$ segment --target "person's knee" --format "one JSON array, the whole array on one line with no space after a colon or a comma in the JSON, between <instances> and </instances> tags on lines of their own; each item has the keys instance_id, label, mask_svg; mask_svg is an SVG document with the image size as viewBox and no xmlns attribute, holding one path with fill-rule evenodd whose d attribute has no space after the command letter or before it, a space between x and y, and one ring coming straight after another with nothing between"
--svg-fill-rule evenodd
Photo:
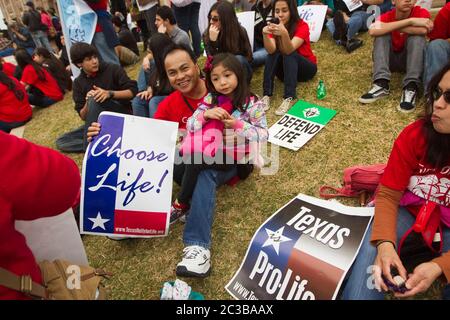
<instances>
[{"instance_id":1,"label":"person's knee","mask_svg":"<svg viewBox=\"0 0 450 320\"><path fill-rule=\"evenodd\" d=\"M410 43L412 44L414 48L420 47L424 47L426 43L426 39L425 36L419 35L409 35L407 39L407 43L409 44Z\"/></svg>"},{"instance_id":2,"label":"person's knee","mask_svg":"<svg viewBox=\"0 0 450 320\"><path fill-rule=\"evenodd\" d=\"M446 40L441 39L437 39L430 42L429 43L427 47L427 54L431 54L441 52L449 52L450 50L450 43Z\"/></svg>"}]
</instances>

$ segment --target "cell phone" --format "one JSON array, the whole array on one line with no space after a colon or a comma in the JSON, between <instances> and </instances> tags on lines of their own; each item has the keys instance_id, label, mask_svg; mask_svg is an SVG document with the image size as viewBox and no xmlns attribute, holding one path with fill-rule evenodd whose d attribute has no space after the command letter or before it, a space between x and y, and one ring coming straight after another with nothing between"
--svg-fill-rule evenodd
<instances>
[{"instance_id":1,"label":"cell phone","mask_svg":"<svg viewBox=\"0 0 450 320\"><path fill-rule=\"evenodd\" d=\"M279 24L280 22L279 18L275 17L273 18L268 22L275 24Z\"/></svg>"}]
</instances>

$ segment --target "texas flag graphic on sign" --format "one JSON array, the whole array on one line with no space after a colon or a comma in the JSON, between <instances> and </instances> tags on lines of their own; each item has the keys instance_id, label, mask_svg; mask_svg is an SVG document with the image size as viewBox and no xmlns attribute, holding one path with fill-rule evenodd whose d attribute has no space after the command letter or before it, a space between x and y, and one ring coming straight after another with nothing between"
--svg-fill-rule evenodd
<instances>
[{"instance_id":1,"label":"texas flag graphic on sign","mask_svg":"<svg viewBox=\"0 0 450 320\"><path fill-rule=\"evenodd\" d=\"M165 236L168 232L172 187L172 180L175 146L177 134L177 123L107 112L103 112L99 117L101 128L100 133L89 145L84 158L80 221L81 233L87 234L106 235L114 234L135 237L146 237Z\"/></svg>"}]
</instances>

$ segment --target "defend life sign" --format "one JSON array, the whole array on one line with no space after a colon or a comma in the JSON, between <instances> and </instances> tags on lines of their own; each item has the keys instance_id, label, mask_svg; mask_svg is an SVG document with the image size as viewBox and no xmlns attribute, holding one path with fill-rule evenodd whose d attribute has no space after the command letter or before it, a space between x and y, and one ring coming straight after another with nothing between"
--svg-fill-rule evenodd
<instances>
[{"instance_id":1,"label":"defend life sign","mask_svg":"<svg viewBox=\"0 0 450 320\"><path fill-rule=\"evenodd\" d=\"M171 122L108 112L102 112L99 117L101 128L100 134L89 144L83 161L80 229L83 234L108 235L122 235L132 237L154 237L167 235L169 226L174 156L178 124Z\"/></svg>"},{"instance_id":2,"label":"defend life sign","mask_svg":"<svg viewBox=\"0 0 450 320\"><path fill-rule=\"evenodd\" d=\"M341 285L358 252L363 238L373 215L373 208L354 208L300 194L270 217L257 231L253 237L244 259L239 269L225 288L235 299L250 300L325 300L335 299Z\"/></svg>"},{"instance_id":3,"label":"defend life sign","mask_svg":"<svg viewBox=\"0 0 450 320\"><path fill-rule=\"evenodd\" d=\"M296 151L302 147L305 144L325 126L335 115L336 111L318 106L304 101L299 100L290 110L269 129L269 142Z\"/></svg>"}]
</instances>

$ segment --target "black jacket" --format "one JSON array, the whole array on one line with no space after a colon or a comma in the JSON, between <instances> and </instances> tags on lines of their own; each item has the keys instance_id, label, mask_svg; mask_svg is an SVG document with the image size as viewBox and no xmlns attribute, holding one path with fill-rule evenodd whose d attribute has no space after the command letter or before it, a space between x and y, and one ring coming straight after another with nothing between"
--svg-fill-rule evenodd
<instances>
[{"instance_id":1,"label":"black jacket","mask_svg":"<svg viewBox=\"0 0 450 320\"><path fill-rule=\"evenodd\" d=\"M31 10L33 11L28 11L24 13L22 19L23 23L27 26L30 32L35 32L41 30L43 30L43 28L41 20L41 16L39 12L35 10Z\"/></svg>"},{"instance_id":2,"label":"black jacket","mask_svg":"<svg viewBox=\"0 0 450 320\"><path fill-rule=\"evenodd\" d=\"M138 92L136 80L131 80L125 72L123 68L115 64L101 63L97 74L93 77L88 77L82 70L78 77L74 80L73 87L73 99L75 103L75 110L79 113L86 103L86 95L93 87L95 85L100 88L107 90L119 91L124 90L131 90L134 97ZM124 106L131 109L131 99L129 100L116 100Z\"/></svg>"}]
</instances>

